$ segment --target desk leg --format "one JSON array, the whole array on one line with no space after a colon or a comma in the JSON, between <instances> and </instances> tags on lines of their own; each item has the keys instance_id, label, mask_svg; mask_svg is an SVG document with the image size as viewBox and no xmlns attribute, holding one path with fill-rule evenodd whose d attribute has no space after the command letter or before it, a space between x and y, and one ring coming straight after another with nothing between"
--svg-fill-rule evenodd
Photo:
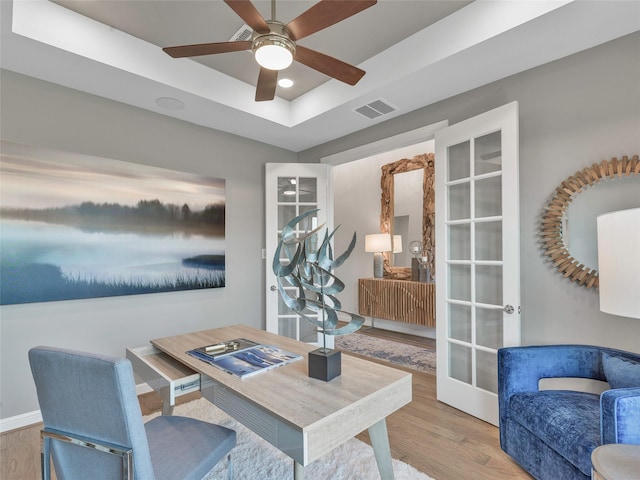
<instances>
[{"instance_id":1,"label":"desk leg","mask_svg":"<svg viewBox=\"0 0 640 480\"><path fill-rule=\"evenodd\" d=\"M172 416L174 411L174 406L169 403L168 401L164 400L163 399L162 406L162 415L165 416Z\"/></svg>"},{"instance_id":2,"label":"desk leg","mask_svg":"<svg viewBox=\"0 0 640 480\"><path fill-rule=\"evenodd\" d=\"M394 476L386 423L385 419L382 420L371 426L368 430L369 435L375 455L380 475L382 480L393 480Z\"/></svg>"},{"instance_id":3,"label":"desk leg","mask_svg":"<svg viewBox=\"0 0 640 480\"><path fill-rule=\"evenodd\" d=\"M304 466L294 461L294 480L304 480Z\"/></svg>"}]
</instances>

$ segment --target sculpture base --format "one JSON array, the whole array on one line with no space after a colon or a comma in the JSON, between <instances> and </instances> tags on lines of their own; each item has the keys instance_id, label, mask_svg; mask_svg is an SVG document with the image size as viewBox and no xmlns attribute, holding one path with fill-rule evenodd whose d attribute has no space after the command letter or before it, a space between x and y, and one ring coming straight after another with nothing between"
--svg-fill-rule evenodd
<instances>
[{"instance_id":1,"label":"sculpture base","mask_svg":"<svg viewBox=\"0 0 640 480\"><path fill-rule=\"evenodd\" d=\"M308 361L309 377L325 381L329 381L341 375L341 351L321 348L320 348L313 351L309 352Z\"/></svg>"}]
</instances>

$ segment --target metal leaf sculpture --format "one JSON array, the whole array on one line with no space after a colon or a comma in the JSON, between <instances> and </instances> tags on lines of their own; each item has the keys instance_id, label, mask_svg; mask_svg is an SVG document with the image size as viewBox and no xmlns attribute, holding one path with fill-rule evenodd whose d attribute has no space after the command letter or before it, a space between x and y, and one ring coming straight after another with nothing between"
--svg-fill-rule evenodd
<instances>
[{"instance_id":1,"label":"metal leaf sculpture","mask_svg":"<svg viewBox=\"0 0 640 480\"><path fill-rule=\"evenodd\" d=\"M333 274L332 270L343 264L352 252L356 242L355 232L346 251L334 260L331 241L339 226L330 235L326 230L322 243L318 246L319 235L324 226L324 224L310 230L299 236L295 235L296 226L319 210L315 209L306 212L294 218L283 228L281 240L278 244L273 261L273 270L277 278L278 290L285 304L300 316L314 325L323 333L324 347L326 351L326 335L343 335L355 332L364 324L364 317L341 310L341 304L336 295L344 289L344 283ZM350 318L346 325L338 328L338 313L347 314ZM293 298L284 288L294 286L298 294ZM281 259L283 254L286 258L284 264Z\"/></svg>"}]
</instances>

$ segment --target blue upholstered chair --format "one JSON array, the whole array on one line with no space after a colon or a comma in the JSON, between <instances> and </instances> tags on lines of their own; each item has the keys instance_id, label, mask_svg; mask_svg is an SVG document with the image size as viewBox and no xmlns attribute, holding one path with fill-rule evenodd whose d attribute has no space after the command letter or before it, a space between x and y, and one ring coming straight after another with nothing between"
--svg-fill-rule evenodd
<instances>
[{"instance_id":1,"label":"blue upholstered chair","mask_svg":"<svg viewBox=\"0 0 640 480\"><path fill-rule=\"evenodd\" d=\"M136 394L132 368L129 360L48 347L35 347L28 352L44 424L42 432L42 459L43 479L50 479L50 452L53 458L57 478L61 480L89 479L94 480L134 479L139 480L200 480L222 459L227 456L236 443L235 431L195 419L176 416L161 416L144 423ZM231 465L229 457L229 476L231 476Z\"/></svg>"},{"instance_id":2,"label":"blue upholstered chair","mask_svg":"<svg viewBox=\"0 0 640 480\"><path fill-rule=\"evenodd\" d=\"M558 345L502 348L498 353L498 380L500 419L500 443L502 448L537 480L585 480L591 478L591 453L598 445L613 443L640 444L640 354L600 347L581 345ZM539 390L540 378L573 377L608 381L610 389L598 394L566 390Z\"/></svg>"}]
</instances>

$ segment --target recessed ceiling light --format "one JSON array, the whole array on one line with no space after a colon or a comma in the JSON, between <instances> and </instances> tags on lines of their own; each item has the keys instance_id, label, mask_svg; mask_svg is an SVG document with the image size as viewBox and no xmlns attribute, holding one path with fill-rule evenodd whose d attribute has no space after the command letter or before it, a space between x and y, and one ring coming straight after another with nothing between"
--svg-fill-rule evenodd
<instances>
[{"instance_id":1,"label":"recessed ceiling light","mask_svg":"<svg viewBox=\"0 0 640 480\"><path fill-rule=\"evenodd\" d=\"M181 110L185 108L185 104L181 101L177 99L169 97L161 97L156 99L156 104L160 107L169 110L176 111Z\"/></svg>"},{"instance_id":2,"label":"recessed ceiling light","mask_svg":"<svg viewBox=\"0 0 640 480\"><path fill-rule=\"evenodd\" d=\"M279 80L278 81L278 85L283 88L289 88L293 86L294 85L294 81L291 79L287 78L283 78Z\"/></svg>"}]
</instances>

